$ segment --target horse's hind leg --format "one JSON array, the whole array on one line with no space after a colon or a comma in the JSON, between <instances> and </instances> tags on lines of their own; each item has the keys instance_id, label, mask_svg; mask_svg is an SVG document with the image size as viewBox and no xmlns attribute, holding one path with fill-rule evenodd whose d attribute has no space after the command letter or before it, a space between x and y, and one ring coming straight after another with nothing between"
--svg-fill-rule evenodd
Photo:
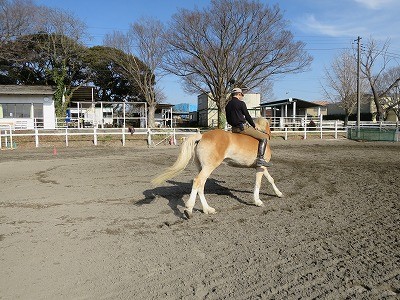
<instances>
[{"instance_id":1,"label":"horse's hind leg","mask_svg":"<svg viewBox=\"0 0 400 300\"><path fill-rule=\"evenodd\" d=\"M186 200L184 214L188 219L192 217L193 208L195 204L196 198L198 191L197 187L196 189L195 186L194 182L193 180L192 190L189 198L187 202ZM196 179L197 178L193 179L196 180Z\"/></svg>"},{"instance_id":2,"label":"horse's hind leg","mask_svg":"<svg viewBox=\"0 0 400 300\"><path fill-rule=\"evenodd\" d=\"M189 199L186 203L184 212L187 218L191 218L192 217L193 207L194 207L197 194L199 194L204 214L213 214L215 213L215 209L209 206L205 198L204 193L204 189L205 183L208 177L211 173L213 169L210 170L209 168L203 168L193 181L192 190Z\"/></svg>"},{"instance_id":3,"label":"horse's hind leg","mask_svg":"<svg viewBox=\"0 0 400 300\"><path fill-rule=\"evenodd\" d=\"M186 200L184 214L188 219L192 217L193 208L195 204L197 193L198 195L198 188L195 184L196 179L199 175L193 180L193 181L191 193L189 198L187 202ZM201 169L201 164L197 156L195 158L195 164L200 174L202 167Z\"/></svg>"},{"instance_id":4,"label":"horse's hind leg","mask_svg":"<svg viewBox=\"0 0 400 300\"><path fill-rule=\"evenodd\" d=\"M264 175L272 186L276 195L279 197L283 197L283 195L279 190L275 184L274 180L265 167L263 172L264 174Z\"/></svg>"},{"instance_id":5,"label":"horse's hind leg","mask_svg":"<svg viewBox=\"0 0 400 300\"><path fill-rule=\"evenodd\" d=\"M208 205L208 204L205 197L204 192L205 183L209 175L209 173L206 178L205 177L201 184L201 185L199 188L198 192L202 206L204 214L214 214L216 213L215 209Z\"/></svg>"}]
</instances>

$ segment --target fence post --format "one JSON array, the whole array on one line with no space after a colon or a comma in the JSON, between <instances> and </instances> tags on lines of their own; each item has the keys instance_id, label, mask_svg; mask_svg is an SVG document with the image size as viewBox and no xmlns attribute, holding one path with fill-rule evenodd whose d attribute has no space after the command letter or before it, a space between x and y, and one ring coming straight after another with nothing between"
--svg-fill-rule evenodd
<instances>
[{"instance_id":1,"label":"fence post","mask_svg":"<svg viewBox=\"0 0 400 300\"><path fill-rule=\"evenodd\" d=\"M36 127L35 132L35 143L36 147L39 147L39 139L38 130Z\"/></svg>"},{"instance_id":2,"label":"fence post","mask_svg":"<svg viewBox=\"0 0 400 300\"><path fill-rule=\"evenodd\" d=\"M66 127L65 132L65 137L66 147L68 147L68 127Z\"/></svg>"},{"instance_id":3,"label":"fence post","mask_svg":"<svg viewBox=\"0 0 400 300\"><path fill-rule=\"evenodd\" d=\"M11 126L10 127L10 148L13 149L14 147L13 142L13 138Z\"/></svg>"},{"instance_id":4,"label":"fence post","mask_svg":"<svg viewBox=\"0 0 400 300\"><path fill-rule=\"evenodd\" d=\"M323 137L323 118L322 113L319 117L320 127L320 139L324 138Z\"/></svg>"},{"instance_id":5,"label":"fence post","mask_svg":"<svg viewBox=\"0 0 400 300\"><path fill-rule=\"evenodd\" d=\"M335 136L334 134L336 140L338 137L338 131L337 133L338 126L338 122L339 121L335 120Z\"/></svg>"},{"instance_id":6,"label":"fence post","mask_svg":"<svg viewBox=\"0 0 400 300\"><path fill-rule=\"evenodd\" d=\"M304 123L304 140L308 139L307 138L307 125L305 121Z\"/></svg>"},{"instance_id":7,"label":"fence post","mask_svg":"<svg viewBox=\"0 0 400 300\"><path fill-rule=\"evenodd\" d=\"M125 127L123 127L122 130L122 145L125 146Z\"/></svg>"},{"instance_id":8,"label":"fence post","mask_svg":"<svg viewBox=\"0 0 400 300\"><path fill-rule=\"evenodd\" d=\"M97 130L95 126L93 131L94 137L94 145L97 146Z\"/></svg>"},{"instance_id":9,"label":"fence post","mask_svg":"<svg viewBox=\"0 0 400 300\"><path fill-rule=\"evenodd\" d=\"M7 150L8 146L8 135L7 137L8 132L9 131L5 130L5 147Z\"/></svg>"},{"instance_id":10,"label":"fence post","mask_svg":"<svg viewBox=\"0 0 400 300\"><path fill-rule=\"evenodd\" d=\"M150 128L148 128L147 133L148 134L147 138L148 146L150 147L152 143L151 137L151 133Z\"/></svg>"},{"instance_id":11,"label":"fence post","mask_svg":"<svg viewBox=\"0 0 400 300\"><path fill-rule=\"evenodd\" d=\"M287 140L288 138L288 128L286 127L284 128L285 134L284 139Z\"/></svg>"}]
</instances>

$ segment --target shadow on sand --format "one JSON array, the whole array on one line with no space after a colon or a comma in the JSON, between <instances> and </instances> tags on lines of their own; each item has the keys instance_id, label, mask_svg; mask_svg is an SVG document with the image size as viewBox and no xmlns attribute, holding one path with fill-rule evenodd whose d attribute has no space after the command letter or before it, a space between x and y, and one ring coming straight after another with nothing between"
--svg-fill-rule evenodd
<instances>
[{"instance_id":1,"label":"shadow on sand","mask_svg":"<svg viewBox=\"0 0 400 300\"><path fill-rule=\"evenodd\" d=\"M168 183L173 185L171 186L162 186L147 190L143 192L144 197L145 198L135 202L134 205L140 206L152 203L155 199L160 198L164 198L168 200L168 204L173 211L175 215L183 219L187 219L184 215L180 210L179 207L185 207L185 203L183 199L184 196L189 196L192 187L192 183L176 182L178 181L169 180ZM252 194L252 191L239 190L233 189L228 189L219 183L225 183L225 181L221 181L210 178L208 178L205 187L205 195L207 200L207 195L214 194L222 196L224 195L236 200L242 204L249 205L254 205L241 199L236 195L232 192ZM194 208L194 211L198 211L198 209ZM196 201L199 201L198 195Z\"/></svg>"}]
</instances>

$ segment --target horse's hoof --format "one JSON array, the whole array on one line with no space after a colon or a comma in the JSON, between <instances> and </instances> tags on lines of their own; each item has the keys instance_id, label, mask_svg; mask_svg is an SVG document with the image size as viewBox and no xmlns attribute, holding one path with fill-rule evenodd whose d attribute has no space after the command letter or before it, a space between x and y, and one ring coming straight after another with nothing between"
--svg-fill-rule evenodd
<instances>
[{"instance_id":1,"label":"horse's hoof","mask_svg":"<svg viewBox=\"0 0 400 300\"><path fill-rule=\"evenodd\" d=\"M283 198L284 197L283 193L279 192L281 193L277 193L277 195L279 198Z\"/></svg>"},{"instance_id":2,"label":"horse's hoof","mask_svg":"<svg viewBox=\"0 0 400 300\"><path fill-rule=\"evenodd\" d=\"M203 211L205 214L216 214L216 210L214 208L210 207L208 209Z\"/></svg>"},{"instance_id":3,"label":"horse's hoof","mask_svg":"<svg viewBox=\"0 0 400 300\"><path fill-rule=\"evenodd\" d=\"M185 217L188 219L192 218L192 212L189 212L189 211L185 209L184 212Z\"/></svg>"},{"instance_id":4,"label":"horse's hoof","mask_svg":"<svg viewBox=\"0 0 400 300\"><path fill-rule=\"evenodd\" d=\"M259 207L263 207L264 205L264 204L261 200L260 202L256 202L255 205Z\"/></svg>"}]
</instances>

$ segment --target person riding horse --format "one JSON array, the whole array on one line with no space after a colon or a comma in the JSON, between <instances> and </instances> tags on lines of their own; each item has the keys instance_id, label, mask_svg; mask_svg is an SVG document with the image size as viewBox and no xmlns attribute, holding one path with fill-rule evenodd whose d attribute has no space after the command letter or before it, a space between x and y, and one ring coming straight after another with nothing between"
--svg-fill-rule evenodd
<instances>
[{"instance_id":1,"label":"person riding horse","mask_svg":"<svg viewBox=\"0 0 400 300\"><path fill-rule=\"evenodd\" d=\"M244 94L240 88L234 88L231 93L231 99L227 104L225 108L227 122L231 125L233 133L238 133L248 135L253 137L259 141L258 146L258 150L256 162L256 167L268 167L272 166L272 163L265 161L264 156L268 138L268 135L260 131L260 128L258 128L251 117L249 113L246 105L244 101L243 102Z\"/></svg>"},{"instance_id":2,"label":"person riding horse","mask_svg":"<svg viewBox=\"0 0 400 300\"><path fill-rule=\"evenodd\" d=\"M254 168L256 160L256 151L259 141L251 136L236 134L220 129L215 129L202 133L198 132L187 137L180 146L180 152L174 164L152 180L153 185L157 186L169 179L173 178L179 174L186 168L190 161L194 161L197 167L199 173L194 177L189 198L185 203L184 215L188 220L192 217L197 195L199 196L204 214L212 214L217 213L215 209L208 205L204 191L206 181L214 170L224 162L229 166L235 167ZM274 180L266 167L256 167L256 179L254 187L253 196L254 204L259 207L264 205L259 196L261 184L261 180L264 175L272 186L276 195L283 198L283 195L276 186ZM261 117L254 120L255 128L260 128L269 137L271 132L269 122L264 118ZM264 154L265 160L269 161L272 152L268 144Z\"/></svg>"}]
</instances>

